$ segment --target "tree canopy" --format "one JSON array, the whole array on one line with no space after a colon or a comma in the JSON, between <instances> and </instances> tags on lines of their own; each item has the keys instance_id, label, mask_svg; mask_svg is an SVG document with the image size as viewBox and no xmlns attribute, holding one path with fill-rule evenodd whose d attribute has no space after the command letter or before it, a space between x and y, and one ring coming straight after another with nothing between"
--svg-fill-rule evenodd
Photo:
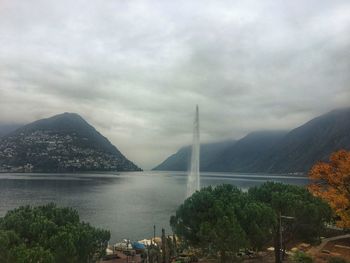
<instances>
[{"instance_id":1,"label":"tree canopy","mask_svg":"<svg viewBox=\"0 0 350 263\"><path fill-rule=\"evenodd\" d=\"M34 207L24 206L8 212L4 217L0 219L0 262L9 263L58 263L65 262L69 263L92 262L104 254L106 249L107 243L110 238L110 232L105 230L94 228L90 224L80 221L77 211L70 208L59 208L53 203L47 205Z\"/></svg>"},{"instance_id":2,"label":"tree canopy","mask_svg":"<svg viewBox=\"0 0 350 263\"><path fill-rule=\"evenodd\" d=\"M298 186L272 182L267 182L259 186L250 188L248 192L250 197L256 200L264 203L274 210L275 218L280 222L273 227L274 237L274 242L276 262L280 262L280 256L279 251L281 250L285 251L286 244L291 241L296 239L305 240L310 242L315 241L320 239L320 236L325 227L325 223L331 221L332 216L332 212L328 204L322 200L312 195L306 188ZM282 239L283 248L280 247L281 242L280 237L282 232Z\"/></svg>"},{"instance_id":3,"label":"tree canopy","mask_svg":"<svg viewBox=\"0 0 350 263\"><path fill-rule=\"evenodd\" d=\"M171 217L171 225L175 233L191 246L199 247L208 253L219 253L222 261L232 261L236 253L241 248L245 247L260 248L271 236L271 227L274 223L275 218L272 209L265 205L251 200L248 195L232 185L221 185L214 188L210 186L205 188L195 193L182 204L178 209L175 216Z\"/></svg>"},{"instance_id":4,"label":"tree canopy","mask_svg":"<svg viewBox=\"0 0 350 263\"><path fill-rule=\"evenodd\" d=\"M306 189L302 187L271 182L267 182L259 186L250 188L248 192L243 192L234 186L230 185L220 185L216 187L206 187L195 193L178 208L175 215L170 218L171 225L175 233L191 246L200 248L207 252L218 253L223 262L228 259L230 263L239 249L244 248L260 249L273 240L276 252L276 260L280 249L280 229L283 233L283 244L293 239L313 240L318 239L325 223L331 220L331 210L327 203L314 196ZM290 218L280 224L281 215Z\"/></svg>"},{"instance_id":5,"label":"tree canopy","mask_svg":"<svg viewBox=\"0 0 350 263\"><path fill-rule=\"evenodd\" d=\"M279 215L291 218L285 222L292 226L292 235L297 238L305 239L308 241L312 241L320 236L321 232L324 228L326 222L330 222L332 215L331 209L327 203L312 195L306 188L298 186L273 182L267 182L259 186L250 188L248 192L251 197L256 200L264 203L273 209L277 218Z\"/></svg>"},{"instance_id":6,"label":"tree canopy","mask_svg":"<svg viewBox=\"0 0 350 263\"><path fill-rule=\"evenodd\" d=\"M329 162L320 162L314 165L309 172L309 176L312 181L309 187L309 189L312 193L328 202L334 210L339 219L337 222L337 226L345 228L350 228L350 151L341 150L332 154Z\"/></svg>"}]
</instances>

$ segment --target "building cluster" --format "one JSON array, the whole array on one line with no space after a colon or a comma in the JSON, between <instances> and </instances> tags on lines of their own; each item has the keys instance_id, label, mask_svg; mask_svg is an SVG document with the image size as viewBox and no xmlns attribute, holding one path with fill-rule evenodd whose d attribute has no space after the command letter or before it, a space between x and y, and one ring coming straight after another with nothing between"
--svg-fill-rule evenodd
<instances>
[{"instance_id":1,"label":"building cluster","mask_svg":"<svg viewBox=\"0 0 350 263\"><path fill-rule=\"evenodd\" d=\"M22 132L6 138L0 141L0 172L20 172L43 171L76 171L99 170L118 170L122 167L129 164L117 155L109 153L96 149L89 143L88 138L81 138L75 133L69 134L43 130L37 130L29 133Z\"/></svg>"}]
</instances>

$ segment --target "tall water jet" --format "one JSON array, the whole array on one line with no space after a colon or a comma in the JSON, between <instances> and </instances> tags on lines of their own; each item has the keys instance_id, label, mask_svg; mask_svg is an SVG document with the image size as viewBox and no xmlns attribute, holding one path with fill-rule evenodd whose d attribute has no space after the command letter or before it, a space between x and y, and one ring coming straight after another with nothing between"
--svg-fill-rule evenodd
<instances>
[{"instance_id":1,"label":"tall water jet","mask_svg":"<svg viewBox=\"0 0 350 263\"><path fill-rule=\"evenodd\" d=\"M196 109L195 118L194 122L193 133L193 140L191 157L191 161L188 175L187 190L187 197L190 197L195 191L200 190L200 142L199 121L199 109L197 104Z\"/></svg>"}]
</instances>

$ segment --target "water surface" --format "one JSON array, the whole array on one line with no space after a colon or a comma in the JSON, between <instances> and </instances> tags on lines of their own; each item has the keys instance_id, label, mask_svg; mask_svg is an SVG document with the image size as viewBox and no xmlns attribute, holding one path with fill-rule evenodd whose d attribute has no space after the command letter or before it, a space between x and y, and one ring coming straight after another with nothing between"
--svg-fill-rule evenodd
<instances>
[{"instance_id":1,"label":"water surface","mask_svg":"<svg viewBox=\"0 0 350 263\"><path fill-rule=\"evenodd\" d=\"M152 172L83 174L0 174L0 217L5 215L7 211L22 205L36 205L54 202L61 206L69 206L77 209L82 220L89 221L92 225L110 230L112 235L111 242L128 238L135 240L151 237L153 232L153 224L157 229L157 235L160 235L161 228L165 228L167 233L170 233L169 219L176 209L185 199L187 174L180 172ZM307 185L308 179L303 177L279 175L249 174L207 173L201 173L201 186L230 183L244 190L269 180L298 185Z\"/></svg>"}]
</instances>

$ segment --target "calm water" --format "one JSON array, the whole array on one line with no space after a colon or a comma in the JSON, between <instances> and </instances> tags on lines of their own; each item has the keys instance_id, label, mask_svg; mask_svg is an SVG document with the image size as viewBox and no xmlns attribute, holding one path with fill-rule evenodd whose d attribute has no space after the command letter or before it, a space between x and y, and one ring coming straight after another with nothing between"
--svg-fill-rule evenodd
<instances>
[{"instance_id":1,"label":"calm water","mask_svg":"<svg viewBox=\"0 0 350 263\"><path fill-rule=\"evenodd\" d=\"M139 172L135 173L101 174L0 174L0 216L4 216L7 211L22 205L36 205L54 202L61 206L69 206L78 210L82 220L89 221L92 225L111 230L112 242L128 238L135 240L151 237L153 232L153 224L157 226L157 235L159 235L162 227L170 234L169 219L179 205L184 201L186 193L186 174L174 172ZM299 185L304 185L308 182L306 178L286 176L280 176L241 174L211 173L201 173L201 186L213 185L228 183L235 185L245 190L252 186L258 185L268 180L272 180Z\"/></svg>"}]
</instances>

